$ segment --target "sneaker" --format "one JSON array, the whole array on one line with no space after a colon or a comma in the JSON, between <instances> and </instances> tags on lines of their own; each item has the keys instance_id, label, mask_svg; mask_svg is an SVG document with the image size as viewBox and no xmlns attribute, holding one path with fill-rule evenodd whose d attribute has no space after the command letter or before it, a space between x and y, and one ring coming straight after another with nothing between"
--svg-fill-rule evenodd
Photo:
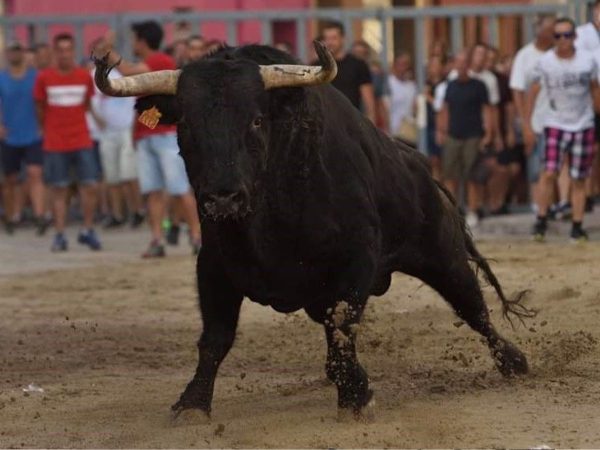
<instances>
[{"instance_id":1,"label":"sneaker","mask_svg":"<svg viewBox=\"0 0 600 450\"><path fill-rule=\"evenodd\" d=\"M37 218L36 218L34 222L35 222L36 234L39 236L44 236L46 232L51 223L51 220L45 217L39 217Z\"/></svg>"},{"instance_id":2,"label":"sneaker","mask_svg":"<svg viewBox=\"0 0 600 450\"><path fill-rule=\"evenodd\" d=\"M145 253L142 254L142 258L146 259L147 258L154 258L165 257L166 255L165 250L163 245L158 242L154 241L152 241L149 246Z\"/></svg>"},{"instance_id":3,"label":"sneaker","mask_svg":"<svg viewBox=\"0 0 600 450\"><path fill-rule=\"evenodd\" d=\"M145 215L143 213L137 212L132 216L130 226L131 224L131 228L137 228L143 223L145 219Z\"/></svg>"},{"instance_id":4,"label":"sneaker","mask_svg":"<svg viewBox=\"0 0 600 450\"><path fill-rule=\"evenodd\" d=\"M469 211L466 216L466 222L469 228L473 228L476 227L479 223L479 218L477 214L475 212Z\"/></svg>"},{"instance_id":5,"label":"sneaker","mask_svg":"<svg viewBox=\"0 0 600 450\"><path fill-rule=\"evenodd\" d=\"M169 245L173 246L177 246L179 242L180 227L177 225L171 225L168 230L166 236L166 240Z\"/></svg>"},{"instance_id":6,"label":"sneaker","mask_svg":"<svg viewBox=\"0 0 600 450\"><path fill-rule=\"evenodd\" d=\"M194 255L198 255L202 247L202 243L201 239L199 239L197 240L191 244L192 246L192 254Z\"/></svg>"},{"instance_id":7,"label":"sneaker","mask_svg":"<svg viewBox=\"0 0 600 450\"><path fill-rule=\"evenodd\" d=\"M113 217L112 215L107 217L107 218L104 222L103 228L108 229L121 227L125 222L125 219L117 219L114 215Z\"/></svg>"},{"instance_id":8,"label":"sneaker","mask_svg":"<svg viewBox=\"0 0 600 450\"><path fill-rule=\"evenodd\" d=\"M18 225L18 223L14 221L6 221L5 224L5 230L8 235L13 235Z\"/></svg>"},{"instance_id":9,"label":"sneaker","mask_svg":"<svg viewBox=\"0 0 600 450\"><path fill-rule=\"evenodd\" d=\"M68 242L65 237L63 233L57 233L54 238L53 243L51 249L52 252L66 252L68 249Z\"/></svg>"},{"instance_id":10,"label":"sneaker","mask_svg":"<svg viewBox=\"0 0 600 450\"><path fill-rule=\"evenodd\" d=\"M547 229L547 224L543 221L538 219L535 223L532 230L532 237L534 241L539 242L544 242Z\"/></svg>"},{"instance_id":11,"label":"sneaker","mask_svg":"<svg viewBox=\"0 0 600 450\"><path fill-rule=\"evenodd\" d=\"M86 232L81 231L78 236L78 241L80 244L89 246L90 249L96 251L101 250L101 244L99 239L97 235L93 229L91 229Z\"/></svg>"},{"instance_id":12,"label":"sneaker","mask_svg":"<svg viewBox=\"0 0 600 450\"><path fill-rule=\"evenodd\" d=\"M588 235L586 231L580 227L576 228L574 226L571 230L570 235L570 240L574 243L587 242L589 239Z\"/></svg>"},{"instance_id":13,"label":"sneaker","mask_svg":"<svg viewBox=\"0 0 600 450\"><path fill-rule=\"evenodd\" d=\"M557 220L569 220L571 217L572 211L570 202L561 202L561 203L557 205L555 216Z\"/></svg>"}]
</instances>

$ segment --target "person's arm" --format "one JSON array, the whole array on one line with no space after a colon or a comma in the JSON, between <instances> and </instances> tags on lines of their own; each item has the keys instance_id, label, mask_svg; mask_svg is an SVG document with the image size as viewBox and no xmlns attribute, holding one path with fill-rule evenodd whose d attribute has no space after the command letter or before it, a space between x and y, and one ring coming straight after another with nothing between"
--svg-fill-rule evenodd
<instances>
[{"instance_id":1,"label":"person's arm","mask_svg":"<svg viewBox=\"0 0 600 450\"><path fill-rule=\"evenodd\" d=\"M515 106L514 102L510 101L505 106L505 118L506 140L506 144L509 148L513 148L516 144L515 123Z\"/></svg>"},{"instance_id":2,"label":"person's arm","mask_svg":"<svg viewBox=\"0 0 600 450\"><path fill-rule=\"evenodd\" d=\"M375 100L374 91L372 83L365 83L360 86L360 93L365 116L374 124L376 123L375 114Z\"/></svg>"},{"instance_id":3,"label":"person's arm","mask_svg":"<svg viewBox=\"0 0 600 450\"><path fill-rule=\"evenodd\" d=\"M102 57L108 53L109 64L113 65L119 62L118 67L119 72L124 76L129 76L149 72L152 70L143 62L138 62L136 63L123 60L121 55L114 49L114 33L109 32L104 39L97 44L93 52L96 57Z\"/></svg>"},{"instance_id":4,"label":"person's arm","mask_svg":"<svg viewBox=\"0 0 600 450\"><path fill-rule=\"evenodd\" d=\"M593 80L591 83L591 90L593 102L594 110L597 114L600 114L600 88L599 84L597 80Z\"/></svg>"},{"instance_id":5,"label":"person's arm","mask_svg":"<svg viewBox=\"0 0 600 450\"><path fill-rule=\"evenodd\" d=\"M495 125L497 122L497 107L486 103L483 107L484 134L484 135L481 141L481 149L483 149L491 144L493 140Z\"/></svg>"},{"instance_id":6,"label":"person's arm","mask_svg":"<svg viewBox=\"0 0 600 450\"><path fill-rule=\"evenodd\" d=\"M448 132L449 121L448 106L447 102L444 102L441 109L436 116L436 134L435 138L437 146L443 146L446 140Z\"/></svg>"},{"instance_id":7,"label":"person's arm","mask_svg":"<svg viewBox=\"0 0 600 450\"><path fill-rule=\"evenodd\" d=\"M539 82L534 82L529 91L525 97L524 108L524 112L522 124L523 130L523 137L525 146L525 150L528 155L531 154L535 144L535 134L532 128L531 121L535 103L541 89L541 86Z\"/></svg>"},{"instance_id":8,"label":"person's arm","mask_svg":"<svg viewBox=\"0 0 600 450\"><path fill-rule=\"evenodd\" d=\"M39 101L39 100L35 102L36 115L38 119L39 124L43 126L45 115L45 102L43 101Z\"/></svg>"}]
</instances>

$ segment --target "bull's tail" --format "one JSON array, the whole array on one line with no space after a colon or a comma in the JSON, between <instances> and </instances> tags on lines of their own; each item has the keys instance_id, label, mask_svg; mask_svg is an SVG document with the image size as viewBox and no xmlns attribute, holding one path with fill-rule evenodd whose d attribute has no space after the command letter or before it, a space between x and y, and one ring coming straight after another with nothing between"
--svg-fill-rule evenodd
<instances>
[{"instance_id":1,"label":"bull's tail","mask_svg":"<svg viewBox=\"0 0 600 450\"><path fill-rule=\"evenodd\" d=\"M466 224L464 217L458 211L458 206L451 193L440 183L436 181L437 186L440 190L452 204L456 211L463 236L469 260L475 264L477 272L481 271L487 281L495 290L502 303L502 308L503 316L511 325L514 329L514 324L511 316L515 317L525 326L524 318L534 318L538 311L528 308L522 304L524 298L529 291L525 290L519 292L511 299L507 299L499 282L485 258L480 254L475 245L471 234Z\"/></svg>"}]
</instances>

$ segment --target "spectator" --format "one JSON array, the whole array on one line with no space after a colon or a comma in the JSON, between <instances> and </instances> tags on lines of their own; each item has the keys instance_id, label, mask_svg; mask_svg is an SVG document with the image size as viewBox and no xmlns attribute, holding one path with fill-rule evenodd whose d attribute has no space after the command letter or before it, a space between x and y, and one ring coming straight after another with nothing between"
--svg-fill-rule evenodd
<instances>
[{"instance_id":1,"label":"spectator","mask_svg":"<svg viewBox=\"0 0 600 450\"><path fill-rule=\"evenodd\" d=\"M543 241L547 227L547 214L551 199L553 185L566 155L571 179L571 200L573 212L570 238L575 241L585 241L589 238L582 226L585 204L585 179L591 175L594 153L594 105L597 110L600 105L600 92L598 86L598 67L593 54L581 49L576 51L574 43L576 37L575 24L570 18L563 18L556 21L554 27L555 47L543 55L537 63L534 72L534 82L526 103L526 118L528 122L531 118L534 103L542 87L546 90L550 106L543 120L545 142L542 160L543 169L539 187L540 191L538 216L533 229L533 235L536 240Z\"/></svg>"},{"instance_id":2,"label":"spectator","mask_svg":"<svg viewBox=\"0 0 600 450\"><path fill-rule=\"evenodd\" d=\"M510 88L508 75L499 70L499 50L490 46L487 51L486 64L486 69L496 77L499 90L497 141L495 146L496 156L492 162L490 177L488 181L488 192L490 213L494 215L507 214L509 189L513 178L517 176L520 170L520 157L515 148L516 142L514 123L515 111Z\"/></svg>"},{"instance_id":3,"label":"spectator","mask_svg":"<svg viewBox=\"0 0 600 450\"><path fill-rule=\"evenodd\" d=\"M600 67L600 0L596 0L593 5L592 10L592 20L576 28L577 36L575 43L576 48L593 52ZM591 177L586 180L586 212L591 212L594 206L593 195L600 193L600 158L598 158L598 151L596 151L595 161ZM600 115L595 114L595 132L596 150L598 150L598 146L600 142Z\"/></svg>"},{"instance_id":4,"label":"spectator","mask_svg":"<svg viewBox=\"0 0 600 450\"><path fill-rule=\"evenodd\" d=\"M362 109L363 113L375 124L375 99L371 75L367 64L363 61L346 52L345 47L345 35L344 26L338 22L329 22L323 29L323 38L326 46L331 52L336 60L338 68L338 72L336 78L330 83L343 93L357 109Z\"/></svg>"},{"instance_id":5,"label":"spectator","mask_svg":"<svg viewBox=\"0 0 600 450\"><path fill-rule=\"evenodd\" d=\"M44 43L39 43L34 46L34 55L35 67L40 71L46 69L52 65L52 49L48 44Z\"/></svg>"},{"instance_id":6,"label":"spectator","mask_svg":"<svg viewBox=\"0 0 600 450\"><path fill-rule=\"evenodd\" d=\"M435 92L439 84L443 82L445 77L444 70L444 62L441 56L434 56L429 59L427 67L427 76L425 90L425 94L427 113L427 151L432 171L433 176L437 181L442 181L441 164L441 158L442 152L441 147L437 144L436 135L436 120L435 99Z\"/></svg>"},{"instance_id":7,"label":"spectator","mask_svg":"<svg viewBox=\"0 0 600 450\"><path fill-rule=\"evenodd\" d=\"M106 229L122 226L126 221L126 216L123 210L123 199L130 217L132 229L140 226L145 217L142 207L141 197L137 180L137 169L132 132L135 115L134 107L135 99L128 97L112 97L104 95L96 88L95 98L96 112L102 123L99 132L99 147L105 182L108 186L111 214L105 225ZM116 67L109 74L109 78L114 79L122 76Z\"/></svg>"},{"instance_id":8,"label":"spectator","mask_svg":"<svg viewBox=\"0 0 600 450\"><path fill-rule=\"evenodd\" d=\"M44 188L42 176L43 158L41 143L41 137L35 110L35 104L32 93L37 73L34 68L27 66L24 47L18 42L12 42L7 45L6 52L7 69L0 72L0 101L2 108L2 116L0 122L0 138L3 142L2 149L2 165L4 169L6 197L9 203L5 205L7 231L12 232L21 217L21 199L18 191L19 183L19 176L24 166L26 171L26 187L28 188L38 234L44 234L49 224L44 215Z\"/></svg>"},{"instance_id":9,"label":"spectator","mask_svg":"<svg viewBox=\"0 0 600 450\"><path fill-rule=\"evenodd\" d=\"M492 118L491 107L489 100L488 90L483 82L470 76L469 66L471 65L470 56L467 51L461 51L455 57L456 78L448 83L444 104L438 125L440 140L444 145L442 161L443 174L446 187L456 198L461 185L467 184L467 200L468 210L466 216L467 223L471 228L478 223L477 213L478 203L477 193L470 179L470 175L478 156L479 152L489 145L492 139L490 122ZM485 117L486 127L483 119Z\"/></svg>"},{"instance_id":10,"label":"spectator","mask_svg":"<svg viewBox=\"0 0 600 450\"><path fill-rule=\"evenodd\" d=\"M407 53L402 53L395 59L391 73L388 77L388 83L390 91L390 130L393 135L399 135L405 139L416 143L416 126L414 120L414 109L417 92L417 86L411 76L411 56Z\"/></svg>"},{"instance_id":11,"label":"spectator","mask_svg":"<svg viewBox=\"0 0 600 450\"><path fill-rule=\"evenodd\" d=\"M148 249L142 256L146 258L165 256L161 225L166 213L165 189L179 202L189 228L194 253L199 252L201 246L200 227L195 199L191 191L183 160L179 154L175 125L159 125L154 129L150 129L138 123L135 132L137 151L139 180L142 193L148 196L148 215L152 238ZM174 60L158 50L164 35L161 27L155 20L133 24L134 42L134 51L141 61L136 63L122 61L119 67L121 74L125 76L160 70L171 70L176 68ZM121 57L113 49L109 55L112 63L116 63ZM103 54L103 49L98 48L98 52ZM110 38L107 44L111 45Z\"/></svg>"},{"instance_id":12,"label":"spectator","mask_svg":"<svg viewBox=\"0 0 600 450\"><path fill-rule=\"evenodd\" d=\"M93 228L94 213L97 199L96 187L98 175L98 169L91 149L92 144L86 122L85 113L90 107L90 100L94 91L93 81L87 70L76 67L74 57L74 38L69 34L59 34L54 39L54 52L56 59L56 67L50 67L40 72L35 82L34 97L36 101L39 120L43 127L44 175L47 183L52 189L52 200L56 233L51 251L67 251L68 244L65 234L65 227L67 204L67 189L70 179L70 170L75 169L78 177L83 212L84 228L79 234L78 241L94 250L101 249L101 243Z\"/></svg>"},{"instance_id":13,"label":"spectator","mask_svg":"<svg viewBox=\"0 0 600 450\"><path fill-rule=\"evenodd\" d=\"M186 61L187 63L199 60L204 56L206 52L204 39L198 35L191 35L186 41Z\"/></svg>"},{"instance_id":14,"label":"spectator","mask_svg":"<svg viewBox=\"0 0 600 450\"><path fill-rule=\"evenodd\" d=\"M534 74L534 69L540 59L554 44L553 34L554 24L556 19L554 15L541 15L536 18L535 29L535 40L518 51L513 64L509 83L513 93L513 98L517 114L521 121L524 147L527 157L527 178L530 184L531 196L535 211L539 202L538 183L541 167L541 154L544 148L543 121L549 109L549 105L546 92L543 88L539 91L531 116L531 120L526 118L525 109L525 97L531 88Z\"/></svg>"},{"instance_id":15,"label":"spectator","mask_svg":"<svg viewBox=\"0 0 600 450\"><path fill-rule=\"evenodd\" d=\"M352 48L352 53L355 57L364 61L368 66L370 70L373 82L373 86L375 101L375 125L386 132L389 132L389 110L388 106L389 88L386 75L379 59L369 44L363 40L354 41Z\"/></svg>"}]
</instances>

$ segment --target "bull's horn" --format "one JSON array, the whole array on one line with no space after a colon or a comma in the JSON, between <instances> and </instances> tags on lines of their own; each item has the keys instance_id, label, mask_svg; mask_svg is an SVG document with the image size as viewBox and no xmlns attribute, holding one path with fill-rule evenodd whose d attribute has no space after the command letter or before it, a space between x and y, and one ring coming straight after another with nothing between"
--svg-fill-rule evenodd
<instances>
[{"instance_id":1,"label":"bull's horn","mask_svg":"<svg viewBox=\"0 0 600 450\"><path fill-rule=\"evenodd\" d=\"M320 41L312 41L319 59L320 66L294 65L278 65L280 64L260 66L260 73L267 90L275 88L309 86L327 83L334 79L337 73L337 65L335 60L332 55Z\"/></svg>"},{"instance_id":2,"label":"bull's horn","mask_svg":"<svg viewBox=\"0 0 600 450\"><path fill-rule=\"evenodd\" d=\"M108 64L108 54L101 58L92 57L96 66L95 77L95 82L99 90L107 95L117 97L156 95L160 94L171 95L176 95L177 82L180 74L180 70L165 70L112 79L108 77L111 70L118 65L120 61L113 65Z\"/></svg>"}]
</instances>

